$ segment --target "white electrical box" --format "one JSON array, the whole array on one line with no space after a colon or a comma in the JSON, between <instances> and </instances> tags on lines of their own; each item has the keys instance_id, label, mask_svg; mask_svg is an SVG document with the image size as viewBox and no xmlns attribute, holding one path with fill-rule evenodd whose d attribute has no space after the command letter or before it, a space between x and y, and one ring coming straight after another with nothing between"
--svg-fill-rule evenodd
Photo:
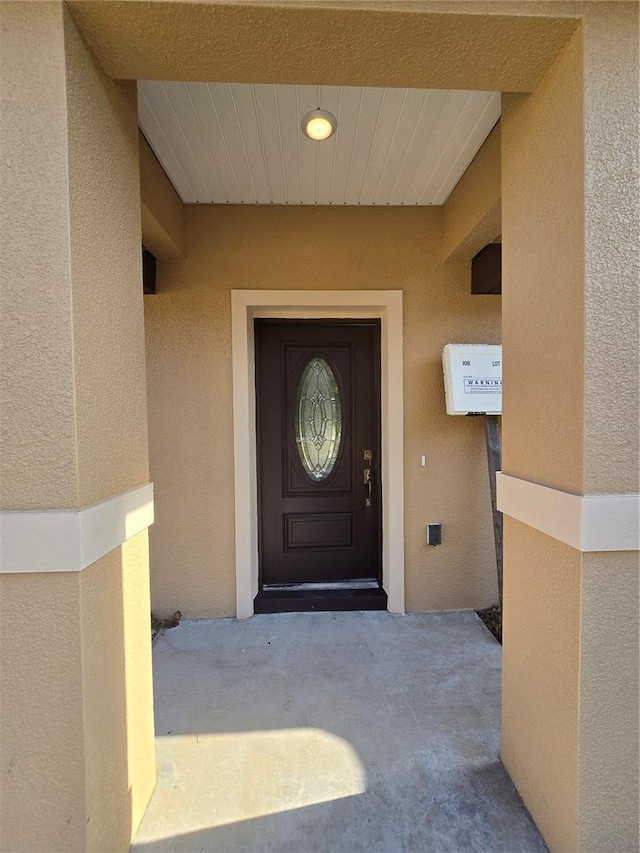
<instances>
[{"instance_id":1,"label":"white electrical box","mask_svg":"<svg viewBox=\"0 0 640 853\"><path fill-rule=\"evenodd\" d=\"M502 345L447 344L443 351L443 367L445 388L446 410L448 415L489 414L502 414Z\"/></svg>"}]
</instances>

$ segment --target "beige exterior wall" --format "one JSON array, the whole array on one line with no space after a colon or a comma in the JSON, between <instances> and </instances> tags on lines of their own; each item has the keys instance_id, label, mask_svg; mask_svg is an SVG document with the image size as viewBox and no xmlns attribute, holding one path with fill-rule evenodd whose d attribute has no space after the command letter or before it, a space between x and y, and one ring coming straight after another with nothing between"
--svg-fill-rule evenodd
<instances>
[{"instance_id":1,"label":"beige exterior wall","mask_svg":"<svg viewBox=\"0 0 640 853\"><path fill-rule=\"evenodd\" d=\"M185 257L185 217L184 206L142 133L139 133L142 243L155 257L160 259Z\"/></svg>"},{"instance_id":2,"label":"beige exterior wall","mask_svg":"<svg viewBox=\"0 0 640 853\"><path fill-rule=\"evenodd\" d=\"M148 482L146 406L140 243L139 169L135 85L110 81L95 63L63 3L3 3L2 8L2 185L3 343L2 506L14 510L78 509ZM146 531L88 567L85 572L51 573L44 557L41 572L1 575L2 773L0 784L3 851L126 851L154 783L147 537Z\"/></svg>"},{"instance_id":3,"label":"beige exterior wall","mask_svg":"<svg viewBox=\"0 0 640 853\"><path fill-rule=\"evenodd\" d=\"M0 750L2 761L2 776L0 780L0 850L18 853L49 853L53 850L82 851L85 838L86 812L82 670L80 635L80 580L77 574L0 575Z\"/></svg>"},{"instance_id":4,"label":"beige exterior wall","mask_svg":"<svg viewBox=\"0 0 640 853\"><path fill-rule=\"evenodd\" d=\"M585 289L584 492L640 492L640 431L638 370L640 299L638 276L640 269L640 175L638 142L640 99L638 3L595 4L585 22L584 50L585 212ZM639 553L584 554L582 569L579 773L580 849L591 852L640 849L640 748Z\"/></svg>"},{"instance_id":5,"label":"beige exterior wall","mask_svg":"<svg viewBox=\"0 0 640 853\"><path fill-rule=\"evenodd\" d=\"M503 470L509 474L576 493L583 492L584 395L584 229L583 210L584 188L582 80L582 41L578 34L533 96L504 96L502 126L503 152L503 312L505 333Z\"/></svg>"},{"instance_id":6,"label":"beige exterior wall","mask_svg":"<svg viewBox=\"0 0 640 853\"><path fill-rule=\"evenodd\" d=\"M2 451L0 455L1 504L3 509L61 508L75 506L78 498L72 352L72 320L69 308L70 286L67 157L63 19L60 4L3 3L1 7L0 93L2 100L2 144L0 209L2 236L0 243L2 279L0 320L4 351L0 366L2 382ZM38 400L38 417L34 417L33 403ZM41 63L32 62L36 52L42 57ZM23 317L30 317L26 329Z\"/></svg>"},{"instance_id":7,"label":"beige exterior wall","mask_svg":"<svg viewBox=\"0 0 640 853\"><path fill-rule=\"evenodd\" d=\"M72 299L76 429L77 433L78 503L82 506L120 493L148 481L146 401L142 299L137 102L135 82L110 82L87 49L68 11L65 16L65 41L67 65L67 118L71 292Z\"/></svg>"},{"instance_id":8,"label":"beige exterior wall","mask_svg":"<svg viewBox=\"0 0 640 853\"><path fill-rule=\"evenodd\" d=\"M582 492L583 416L583 279L584 275L583 180L582 38L577 34L536 92L530 96L503 96L502 122L504 329L504 358L503 470L507 473L578 493ZM578 850L578 775L581 554L506 516L504 534L504 610L502 758L509 773L553 851ZM540 175L553 175L553 180L540 180Z\"/></svg>"},{"instance_id":9,"label":"beige exterior wall","mask_svg":"<svg viewBox=\"0 0 640 853\"><path fill-rule=\"evenodd\" d=\"M448 417L445 412L441 357L443 345L454 340L487 343L500 341L500 300L491 296L470 296L469 264L441 264L443 221L441 209L187 207L188 258L183 262L162 262L158 268L158 294L145 298L151 470L156 492L156 524L151 532L153 607L165 615L179 608L185 616L233 615L235 609L233 451L230 289L401 289L404 296L406 601L409 610L481 607L496 600L495 563L483 426L479 419ZM435 549L425 546L425 526L428 521L443 522L443 545ZM427 454L427 467L420 468L420 454Z\"/></svg>"},{"instance_id":10,"label":"beige exterior wall","mask_svg":"<svg viewBox=\"0 0 640 853\"><path fill-rule=\"evenodd\" d=\"M577 494L638 491L637 388L638 314L637 5L622 3L589 5L582 26L532 96L508 96L503 99L502 136L503 203L504 439L503 466L505 473ZM503 761L553 851L625 851L638 850L638 553L580 553L508 518L505 527L505 629L503 691Z\"/></svg>"},{"instance_id":11,"label":"beige exterior wall","mask_svg":"<svg viewBox=\"0 0 640 853\"><path fill-rule=\"evenodd\" d=\"M581 659L580 674L580 711L578 797L580 808L579 849L593 853L604 851L631 851L640 849L639 708L640 699L639 612L639 554L635 552L584 555L582 570Z\"/></svg>"},{"instance_id":12,"label":"beige exterior wall","mask_svg":"<svg viewBox=\"0 0 640 853\"><path fill-rule=\"evenodd\" d=\"M145 530L82 572L80 579L81 598L86 805L86 851L127 851L155 782L154 737L150 722L152 715L151 647L149 633L148 534Z\"/></svg>"},{"instance_id":13,"label":"beige exterior wall","mask_svg":"<svg viewBox=\"0 0 640 853\"><path fill-rule=\"evenodd\" d=\"M506 767L552 851L578 851L578 739L580 640L580 553L558 541L505 516L504 542L503 699L502 757Z\"/></svg>"},{"instance_id":14,"label":"beige exterior wall","mask_svg":"<svg viewBox=\"0 0 640 853\"><path fill-rule=\"evenodd\" d=\"M61 851L127 851L155 782L150 641L149 643L148 536L144 531L82 572L0 575L0 653L1 658L0 747L4 769L0 784L0 850L18 853Z\"/></svg>"},{"instance_id":15,"label":"beige exterior wall","mask_svg":"<svg viewBox=\"0 0 640 853\"><path fill-rule=\"evenodd\" d=\"M640 424L638 371L640 298L640 241L638 224L640 216L639 119L640 104L639 29L639 5L634 2L591 4L584 25L585 287L584 491L597 493L640 492L640 465L638 459Z\"/></svg>"},{"instance_id":16,"label":"beige exterior wall","mask_svg":"<svg viewBox=\"0 0 640 853\"><path fill-rule=\"evenodd\" d=\"M499 122L489 135L444 205L444 223L443 260L470 260L486 245L495 241L501 233L501 130Z\"/></svg>"}]
</instances>

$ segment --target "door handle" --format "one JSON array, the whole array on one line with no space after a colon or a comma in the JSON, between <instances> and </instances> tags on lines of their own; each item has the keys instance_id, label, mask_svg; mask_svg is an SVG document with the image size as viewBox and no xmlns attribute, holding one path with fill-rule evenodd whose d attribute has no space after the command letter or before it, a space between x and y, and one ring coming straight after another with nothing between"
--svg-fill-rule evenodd
<instances>
[{"instance_id":1,"label":"door handle","mask_svg":"<svg viewBox=\"0 0 640 853\"><path fill-rule=\"evenodd\" d=\"M373 464L374 454L372 450L364 450L364 457L365 464L364 473L364 483L367 488L367 495L365 501L365 505L368 509L373 506L373 496L374 474Z\"/></svg>"}]
</instances>

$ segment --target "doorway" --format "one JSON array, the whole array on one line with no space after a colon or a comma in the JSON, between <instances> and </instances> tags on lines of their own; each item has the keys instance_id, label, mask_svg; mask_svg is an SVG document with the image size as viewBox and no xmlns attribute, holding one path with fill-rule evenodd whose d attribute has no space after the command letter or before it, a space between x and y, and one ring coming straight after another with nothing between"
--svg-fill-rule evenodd
<instances>
[{"instance_id":1,"label":"doorway","mask_svg":"<svg viewBox=\"0 0 640 853\"><path fill-rule=\"evenodd\" d=\"M375 319L380 321L381 451L378 467L382 500L382 586L387 596L387 611L404 614L405 579L404 574L404 434L403 409L403 293L397 290L231 290L233 375L235 531L236 609L238 619L254 615L256 597L259 591L257 450L256 419L255 320L259 318L311 320Z\"/></svg>"},{"instance_id":2,"label":"doorway","mask_svg":"<svg viewBox=\"0 0 640 853\"><path fill-rule=\"evenodd\" d=\"M256 358L256 429L257 441L259 590L255 600L255 612L386 609L386 594L382 587L382 509L379 461L381 457L380 320L282 320L256 319L255 324Z\"/></svg>"}]
</instances>

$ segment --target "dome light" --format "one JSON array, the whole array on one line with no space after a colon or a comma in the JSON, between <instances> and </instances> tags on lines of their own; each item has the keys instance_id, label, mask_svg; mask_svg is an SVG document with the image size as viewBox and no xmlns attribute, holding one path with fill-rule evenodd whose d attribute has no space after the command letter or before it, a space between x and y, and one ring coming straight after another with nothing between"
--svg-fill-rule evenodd
<instances>
[{"instance_id":1,"label":"dome light","mask_svg":"<svg viewBox=\"0 0 640 853\"><path fill-rule=\"evenodd\" d=\"M302 129L305 135L310 139L314 141L322 141L328 139L335 133L337 126L336 118L329 112L324 110L316 109L306 114L302 121Z\"/></svg>"}]
</instances>

